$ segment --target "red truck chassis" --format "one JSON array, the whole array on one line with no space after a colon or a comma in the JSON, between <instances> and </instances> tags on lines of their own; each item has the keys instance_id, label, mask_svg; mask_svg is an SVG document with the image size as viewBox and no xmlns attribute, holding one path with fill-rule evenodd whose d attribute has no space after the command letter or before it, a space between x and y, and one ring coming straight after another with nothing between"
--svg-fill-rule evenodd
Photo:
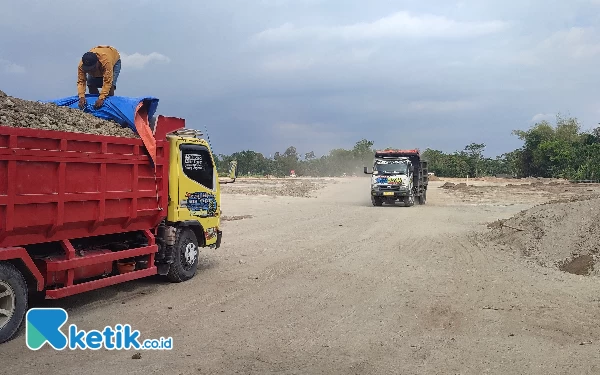
<instances>
[{"instance_id":1,"label":"red truck chassis","mask_svg":"<svg viewBox=\"0 0 600 375\"><path fill-rule=\"evenodd\" d=\"M160 254L156 238L167 215L168 195L169 148L166 134L186 127L183 119L159 116L156 125L156 164L152 164L140 139L41 130L0 126L0 261L7 261L16 267L26 279L30 292L42 292L46 299L56 299L159 273L155 260ZM120 273L114 269L114 261L136 258L136 270Z\"/></svg>"}]
</instances>

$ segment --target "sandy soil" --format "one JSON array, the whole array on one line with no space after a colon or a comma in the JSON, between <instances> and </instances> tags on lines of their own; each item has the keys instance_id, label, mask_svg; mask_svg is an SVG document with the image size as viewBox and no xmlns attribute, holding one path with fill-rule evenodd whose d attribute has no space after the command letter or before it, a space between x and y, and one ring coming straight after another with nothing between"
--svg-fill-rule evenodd
<instances>
[{"instance_id":1,"label":"sandy soil","mask_svg":"<svg viewBox=\"0 0 600 375\"><path fill-rule=\"evenodd\" d=\"M147 338L173 336L175 348L170 352L141 351L141 359L132 359L133 351L69 351L58 353L45 347L37 353L26 349L23 335L0 347L2 374L58 373L63 374L271 374L591 374L600 372L600 303L598 277L567 273L556 267L531 260L533 255L550 250L557 256L565 255L555 247L593 247L595 232L580 238L587 224L592 231L597 222L597 200L569 202L531 207L548 201L596 194L597 186L561 185L502 187L503 181L469 181L470 188L439 188L448 181L431 181L427 205L373 207L369 201L367 177L323 180L309 179L278 181L278 187L261 186L275 181L239 181L223 187L224 240L222 249L204 251L202 267L195 279L182 284L170 284L153 279L136 281L54 302L44 302L44 306L63 306L70 312L70 322L88 330L129 322ZM571 233L570 241L545 241L544 233L563 230ZM313 183L320 188L307 193L306 186ZM534 226L527 226L529 216L538 218ZM289 184L302 185L298 194ZM523 246L534 247L529 253L522 251ZM532 228L544 231L531 236ZM282 194L267 193L277 188ZM555 213L566 211L564 219Z\"/></svg>"}]
</instances>

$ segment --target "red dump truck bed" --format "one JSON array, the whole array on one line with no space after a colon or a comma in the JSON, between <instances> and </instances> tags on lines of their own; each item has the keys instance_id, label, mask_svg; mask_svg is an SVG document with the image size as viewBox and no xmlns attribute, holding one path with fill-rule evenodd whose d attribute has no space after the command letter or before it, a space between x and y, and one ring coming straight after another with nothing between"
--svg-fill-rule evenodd
<instances>
[{"instance_id":1,"label":"red dump truck bed","mask_svg":"<svg viewBox=\"0 0 600 375\"><path fill-rule=\"evenodd\" d=\"M374 153L376 158L381 157L409 157L420 156L419 150L417 149L388 149L384 150L378 150Z\"/></svg>"},{"instance_id":2,"label":"red dump truck bed","mask_svg":"<svg viewBox=\"0 0 600 375\"><path fill-rule=\"evenodd\" d=\"M59 298L154 274L158 272L154 262L158 248L156 240L157 227L167 216L169 156L167 134L185 127L185 121L177 118L158 116L155 133L156 164L152 162L141 139L0 126L0 266L4 260L11 262L28 278L28 284L36 291L45 291L45 298ZM140 235L145 238L117 251L91 239L105 239L106 235ZM135 257L146 257L145 265L135 271L104 277L111 273L113 262ZM85 251L72 241L86 241Z\"/></svg>"},{"instance_id":3,"label":"red dump truck bed","mask_svg":"<svg viewBox=\"0 0 600 375\"><path fill-rule=\"evenodd\" d=\"M157 152L156 173L140 139L105 136L0 126L0 248L17 246L153 228L166 216L168 176L168 157L165 153L165 140L157 139L156 148Z\"/></svg>"}]
</instances>

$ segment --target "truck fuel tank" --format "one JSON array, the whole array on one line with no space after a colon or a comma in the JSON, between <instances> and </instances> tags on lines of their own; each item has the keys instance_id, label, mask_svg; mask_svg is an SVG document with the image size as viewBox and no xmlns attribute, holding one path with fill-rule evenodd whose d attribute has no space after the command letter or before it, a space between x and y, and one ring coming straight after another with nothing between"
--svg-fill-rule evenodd
<instances>
[{"instance_id":1,"label":"truck fuel tank","mask_svg":"<svg viewBox=\"0 0 600 375\"><path fill-rule=\"evenodd\" d=\"M49 271L47 266L48 262L54 262L63 260L67 260L65 254L58 254L56 255L52 255L42 258L38 258L34 259L34 262L46 280L46 287L57 286L61 286L66 284L67 276L67 271ZM113 270L113 261L109 261L104 263L85 265L74 269L73 281L77 281L111 274ZM91 257L114 252L108 249L97 249L93 250L86 250L81 258Z\"/></svg>"}]
</instances>

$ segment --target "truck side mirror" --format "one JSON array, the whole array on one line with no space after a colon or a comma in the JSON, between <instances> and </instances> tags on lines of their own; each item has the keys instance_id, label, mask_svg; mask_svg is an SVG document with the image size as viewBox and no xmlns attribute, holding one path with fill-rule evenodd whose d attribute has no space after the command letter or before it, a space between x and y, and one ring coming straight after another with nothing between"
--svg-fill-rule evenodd
<instances>
[{"instance_id":1,"label":"truck side mirror","mask_svg":"<svg viewBox=\"0 0 600 375\"><path fill-rule=\"evenodd\" d=\"M369 172L369 169L366 167L362 167L364 168L363 172L364 170L364 174L372 174L372 171Z\"/></svg>"},{"instance_id":2,"label":"truck side mirror","mask_svg":"<svg viewBox=\"0 0 600 375\"><path fill-rule=\"evenodd\" d=\"M237 177L237 160L231 160L229 166L229 171L230 175L229 177L235 181L235 180Z\"/></svg>"},{"instance_id":3,"label":"truck side mirror","mask_svg":"<svg viewBox=\"0 0 600 375\"><path fill-rule=\"evenodd\" d=\"M237 175L237 160L234 160L229 162L229 176L230 180L228 181L219 179L219 183L222 184L234 183L236 181Z\"/></svg>"}]
</instances>

